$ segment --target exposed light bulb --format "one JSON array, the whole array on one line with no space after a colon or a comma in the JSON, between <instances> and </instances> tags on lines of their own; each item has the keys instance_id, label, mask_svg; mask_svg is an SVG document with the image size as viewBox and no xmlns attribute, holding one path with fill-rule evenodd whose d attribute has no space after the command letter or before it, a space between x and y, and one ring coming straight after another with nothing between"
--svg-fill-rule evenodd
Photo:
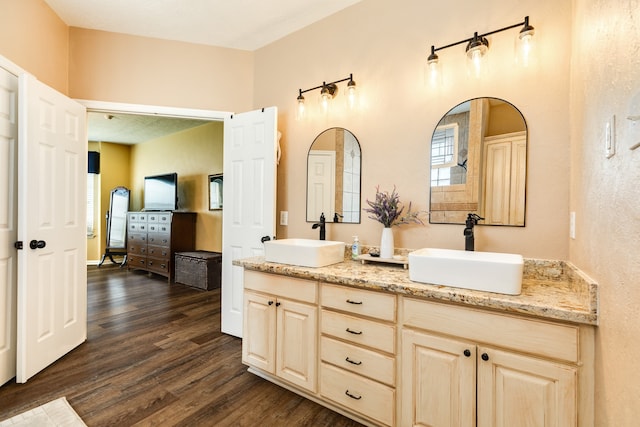
<instances>
[{"instance_id":1,"label":"exposed light bulb","mask_svg":"<svg viewBox=\"0 0 640 427\"><path fill-rule=\"evenodd\" d=\"M355 109L357 104L357 94L356 85L355 81L351 78L348 83L347 86L347 102L349 109Z\"/></svg>"},{"instance_id":2,"label":"exposed light bulb","mask_svg":"<svg viewBox=\"0 0 640 427\"><path fill-rule=\"evenodd\" d=\"M297 99L296 118L298 120L300 120L304 119L306 111L305 100L301 92Z\"/></svg>"},{"instance_id":3,"label":"exposed light bulb","mask_svg":"<svg viewBox=\"0 0 640 427\"><path fill-rule=\"evenodd\" d=\"M431 53L427 60L427 77L429 85L434 88L438 87L441 82L442 74L440 68L439 56L435 52L435 48L433 45L431 48Z\"/></svg>"},{"instance_id":4,"label":"exposed light bulb","mask_svg":"<svg viewBox=\"0 0 640 427\"><path fill-rule=\"evenodd\" d=\"M535 32L533 29L525 31L520 32L516 41L516 62L524 67L528 67L531 63L535 44L535 41L533 36Z\"/></svg>"},{"instance_id":5,"label":"exposed light bulb","mask_svg":"<svg viewBox=\"0 0 640 427\"><path fill-rule=\"evenodd\" d=\"M473 40L468 44L467 49L468 67L470 74L477 78L481 76L483 69L483 58L488 50L488 41L483 37L479 37L475 32Z\"/></svg>"}]
</instances>

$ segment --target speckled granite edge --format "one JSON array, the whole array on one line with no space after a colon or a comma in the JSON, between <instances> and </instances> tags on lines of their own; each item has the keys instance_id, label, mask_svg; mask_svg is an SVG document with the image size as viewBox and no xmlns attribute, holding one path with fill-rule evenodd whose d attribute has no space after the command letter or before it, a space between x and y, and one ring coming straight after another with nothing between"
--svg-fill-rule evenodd
<instances>
[{"instance_id":1,"label":"speckled granite edge","mask_svg":"<svg viewBox=\"0 0 640 427\"><path fill-rule=\"evenodd\" d=\"M598 325L598 285L569 262L562 261L526 259L521 294L516 296L437 285L425 284L411 281L407 270L397 266L380 264L363 264L350 260L350 252L344 251L348 258L344 262L320 268L301 267L276 263L265 262L263 257L257 257L234 260L232 264L252 270L294 277L393 293L513 313L524 314L547 319L564 321L581 324Z\"/></svg>"}]
</instances>

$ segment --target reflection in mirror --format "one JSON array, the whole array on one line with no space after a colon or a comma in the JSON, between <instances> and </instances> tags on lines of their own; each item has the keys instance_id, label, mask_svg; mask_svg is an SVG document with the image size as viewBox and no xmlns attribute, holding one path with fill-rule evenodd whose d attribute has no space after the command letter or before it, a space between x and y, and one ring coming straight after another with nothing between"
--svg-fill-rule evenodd
<instances>
[{"instance_id":1,"label":"reflection in mirror","mask_svg":"<svg viewBox=\"0 0 640 427\"><path fill-rule=\"evenodd\" d=\"M106 216L107 225L106 230L106 246L105 251L98 265L100 267L108 256L112 263L117 263L112 256L116 255L125 257L121 262L121 266L125 264L127 260L127 213L129 209L129 203L130 193L128 189L124 187L116 187L111 191L110 198L110 206Z\"/></svg>"},{"instance_id":2,"label":"reflection in mirror","mask_svg":"<svg viewBox=\"0 0 640 427\"><path fill-rule=\"evenodd\" d=\"M223 174L217 174L208 176L209 200L209 210L215 210L222 209L223 205L223 201L222 197L223 193Z\"/></svg>"},{"instance_id":3,"label":"reflection in mirror","mask_svg":"<svg viewBox=\"0 0 640 427\"><path fill-rule=\"evenodd\" d=\"M360 223L361 165L361 151L359 142L351 132L343 128L329 128L316 137L311 146L308 154L307 171L307 222L317 222L323 212L327 222Z\"/></svg>"},{"instance_id":4,"label":"reflection in mirror","mask_svg":"<svg viewBox=\"0 0 640 427\"><path fill-rule=\"evenodd\" d=\"M527 142L528 138L526 122L520 111L510 103L496 98L477 98L462 103L448 111L438 123L433 133L431 143L431 166L430 223L464 224L468 213L474 213L485 218L477 224L525 226L525 198Z\"/></svg>"}]
</instances>

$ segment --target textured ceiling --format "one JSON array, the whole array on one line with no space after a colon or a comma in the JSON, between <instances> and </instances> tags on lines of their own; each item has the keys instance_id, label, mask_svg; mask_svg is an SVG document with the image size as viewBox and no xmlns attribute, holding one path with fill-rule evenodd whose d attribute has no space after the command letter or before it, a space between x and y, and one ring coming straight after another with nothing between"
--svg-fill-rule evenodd
<instances>
[{"instance_id":1,"label":"textured ceiling","mask_svg":"<svg viewBox=\"0 0 640 427\"><path fill-rule=\"evenodd\" d=\"M44 0L68 26L143 36L253 51L352 5L362 0Z\"/></svg>"},{"instance_id":2,"label":"textured ceiling","mask_svg":"<svg viewBox=\"0 0 640 427\"><path fill-rule=\"evenodd\" d=\"M151 115L140 115L113 113L89 112L87 125L88 129L88 141L120 143L123 144L134 144L151 140L205 124L207 121L203 120L176 118Z\"/></svg>"}]
</instances>

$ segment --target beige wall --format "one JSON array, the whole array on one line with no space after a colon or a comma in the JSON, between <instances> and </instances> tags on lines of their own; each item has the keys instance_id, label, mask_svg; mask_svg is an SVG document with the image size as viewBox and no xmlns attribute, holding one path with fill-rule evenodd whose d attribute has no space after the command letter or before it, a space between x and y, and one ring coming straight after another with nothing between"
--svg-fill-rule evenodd
<instances>
[{"instance_id":1,"label":"beige wall","mask_svg":"<svg viewBox=\"0 0 640 427\"><path fill-rule=\"evenodd\" d=\"M65 29L41 0L0 0L0 53L36 75L42 80L65 93L66 75L71 74L69 92L79 98L237 111L268 105L278 105L283 154L279 168L278 210L289 210L290 226L278 228L278 236L317 236L304 219L306 153L315 136L328 127L341 126L354 132L363 149L363 198L372 197L376 185L397 186L402 198L426 210L428 199L428 141L437 121L449 108L466 99L484 95L507 99L522 111L530 130L526 228L479 227L477 245L482 250L517 252L529 257L570 259L600 283L601 323L597 333L596 417L598 426L632 426L640 416L638 405L640 368L633 362L640 349L635 332L640 321L636 303L640 300L638 247L640 200L637 189L639 150L631 152L626 148L640 136L631 136L625 116L640 112L628 110L632 94L638 96L640 36L637 1L619 0L489 0L480 8L469 8L469 0L431 2L404 0L401 7L386 0L368 0L255 52L224 52L199 46L72 29L69 66L59 59L67 54ZM511 57L515 29L492 37L490 56L493 62L490 76L480 84L466 78L461 47L440 52L448 78L439 92L431 92L422 85L422 69L430 44L438 46L521 20L527 14L537 30L538 66L527 73L499 63ZM335 105L330 117L311 116L306 122L295 122L293 110L298 89L306 89L324 81L347 77L352 72L361 92L361 111L352 114ZM461 248L463 239L460 225L428 225L424 227L396 228L396 244L407 248L433 246ZM380 226L365 217L361 225L329 225L329 238L348 241L357 233L364 244L378 244ZM618 155L607 161L602 154L604 119L614 114L617 120ZM568 239L568 211L577 211L577 239ZM231 73L230 85L221 85L220 73ZM212 166L201 177L221 170ZM309 107L314 107L313 94L308 94ZM139 182L144 173L131 178Z\"/></svg>"},{"instance_id":2,"label":"beige wall","mask_svg":"<svg viewBox=\"0 0 640 427\"><path fill-rule=\"evenodd\" d=\"M421 0L404 0L401 5L385 0L367 0L257 51L255 61L255 106L277 105L279 109L279 127L283 134L283 155L278 171L278 210L289 210L289 227L278 226L278 236L316 237L317 233L305 220L305 177L307 151L315 136L328 127L341 126L353 131L362 146L363 172L362 189L363 199L374 197L376 185L388 190L396 185L402 201L412 201L419 209L427 210L429 195L428 147L431 135L439 119L452 107L469 98L491 96L508 100L521 110L530 128L526 227L479 227L475 236L478 250L520 253L527 257L568 259L569 151L569 80L571 37L571 0L553 0L512 2L504 0L489 0L480 7L469 8L467 0L434 3ZM538 28L539 67L525 72L513 66L513 41L517 33L515 29L491 37L491 74L479 84L466 76L464 46L443 50L440 55L447 78L440 91L430 91L423 83L423 69L430 44L441 46L470 36L475 31L488 31L521 21L525 15L531 15L531 24ZM352 72L361 94L361 110L354 114L344 108L343 83L328 117L310 113L304 122L295 121L295 101L298 91L329 81L347 77ZM464 248L463 225L427 225L394 227L396 246L411 248L429 247ZM365 217L360 225L328 225L328 238L349 242L356 233L363 244L379 244L381 225ZM317 110L318 90L307 95L308 108Z\"/></svg>"},{"instance_id":3,"label":"beige wall","mask_svg":"<svg viewBox=\"0 0 640 427\"><path fill-rule=\"evenodd\" d=\"M68 59L68 27L49 7L43 0L0 0L0 54L32 74L44 83L65 94L68 93L69 64Z\"/></svg>"},{"instance_id":4,"label":"beige wall","mask_svg":"<svg viewBox=\"0 0 640 427\"><path fill-rule=\"evenodd\" d=\"M253 56L251 52L98 31L71 27L70 31L69 64L70 94L72 98L140 104L195 108L234 112L250 110L252 104Z\"/></svg>"},{"instance_id":5,"label":"beige wall","mask_svg":"<svg viewBox=\"0 0 640 427\"><path fill-rule=\"evenodd\" d=\"M222 252L222 210L208 211L208 175L223 172L223 122L212 122L207 124L133 146L131 162L131 183L132 193L131 210L143 209L143 189L145 176L167 173L177 172L179 182L178 192L180 211L197 212L196 232L196 249Z\"/></svg>"},{"instance_id":6,"label":"beige wall","mask_svg":"<svg viewBox=\"0 0 640 427\"><path fill-rule=\"evenodd\" d=\"M640 193L637 186L640 181L640 149L631 152L628 147L640 141L640 126L632 133L627 115L640 115L640 11L638 2L622 0L575 0L573 65L571 95L572 124L571 129L572 162L571 185L571 209L577 216L576 239L570 241L570 258L575 264L593 277L600 285L600 323L596 337L596 426L637 426L640 415L640 365L635 357L640 353L638 330L640 323L640 251ZM616 116L616 135L617 153L609 160L605 159L603 142L605 122L612 114ZM630 108L635 98L635 109Z\"/></svg>"}]
</instances>

